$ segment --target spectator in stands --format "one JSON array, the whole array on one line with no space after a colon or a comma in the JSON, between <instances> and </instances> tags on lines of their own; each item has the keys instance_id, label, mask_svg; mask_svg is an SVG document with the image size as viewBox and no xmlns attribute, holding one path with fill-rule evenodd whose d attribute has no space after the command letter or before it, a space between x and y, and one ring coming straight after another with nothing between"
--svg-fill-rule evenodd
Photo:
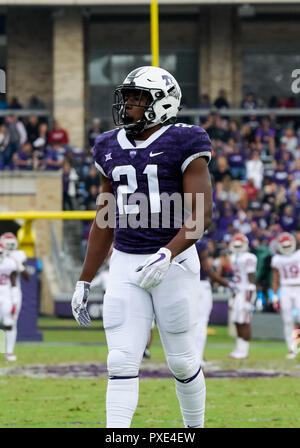
<instances>
[{"instance_id":1,"label":"spectator in stands","mask_svg":"<svg viewBox=\"0 0 300 448\"><path fill-rule=\"evenodd\" d=\"M295 159L294 165L291 171L292 172L293 180L299 188L300 184L300 158L296 158L298 159Z\"/></svg>"},{"instance_id":2,"label":"spectator in stands","mask_svg":"<svg viewBox=\"0 0 300 448\"><path fill-rule=\"evenodd\" d=\"M31 170L35 169L36 164L35 162L35 158L32 147L31 143L27 140L21 147L18 152L14 153L13 158L13 160L14 166L20 170Z\"/></svg>"},{"instance_id":3,"label":"spectator in stands","mask_svg":"<svg viewBox=\"0 0 300 448\"><path fill-rule=\"evenodd\" d=\"M19 151L20 147L27 141L27 135L26 130L23 124L16 115L9 115L6 119L6 129L7 143L2 153L2 164L3 168L7 167L13 170L13 164L12 162L13 154Z\"/></svg>"},{"instance_id":4,"label":"spectator in stands","mask_svg":"<svg viewBox=\"0 0 300 448\"><path fill-rule=\"evenodd\" d=\"M218 96L215 101L214 104L215 107L219 109L226 108L230 108L230 106L227 99L227 95L225 90L220 88Z\"/></svg>"},{"instance_id":5,"label":"spectator in stands","mask_svg":"<svg viewBox=\"0 0 300 448\"><path fill-rule=\"evenodd\" d=\"M228 138L233 138L235 142L241 142L242 140L242 133L237 122L232 120L232 121L229 122Z\"/></svg>"},{"instance_id":6,"label":"spectator in stands","mask_svg":"<svg viewBox=\"0 0 300 448\"><path fill-rule=\"evenodd\" d=\"M264 174L264 165L261 159L258 151L254 151L251 160L246 161L246 180L252 179L256 188L259 189L261 188Z\"/></svg>"},{"instance_id":7,"label":"spectator in stands","mask_svg":"<svg viewBox=\"0 0 300 448\"><path fill-rule=\"evenodd\" d=\"M48 127L47 123L40 123L38 127L38 133L37 137L33 142L33 146L35 150L37 150L44 151L49 141L49 138Z\"/></svg>"},{"instance_id":8,"label":"spectator in stands","mask_svg":"<svg viewBox=\"0 0 300 448\"><path fill-rule=\"evenodd\" d=\"M248 92L245 96L240 105L240 108L244 109L251 110L257 109L258 103L257 105L257 100L256 100L253 92Z\"/></svg>"},{"instance_id":9,"label":"spectator in stands","mask_svg":"<svg viewBox=\"0 0 300 448\"><path fill-rule=\"evenodd\" d=\"M35 95L32 95L29 100L27 107L28 109L35 110L40 110L45 108L45 103L41 100Z\"/></svg>"},{"instance_id":10,"label":"spectator in stands","mask_svg":"<svg viewBox=\"0 0 300 448\"><path fill-rule=\"evenodd\" d=\"M241 137L242 145L245 147L253 147L255 143L255 130L253 129L250 128L252 127L248 124L250 123L246 123L242 125L241 130Z\"/></svg>"},{"instance_id":11,"label":"spectator in stands","mask_svg":"<svg viewBox=\"0 0 300 448\"><path fill-rule=\"evenodd\" d=\"M296 136L295 135L294 131L291 127L287 127L289 128L285 129L284 134L280 139L280 143L284 145L285 149L290 152L296 157L297 156L298 140Z\"/></svg>"},{"instance_id":12,"label":"spectator in stands","mask_svg":"<svg viewBox=\"0 0 300 448\"><path fill-rule=\"evenodd\" d=\"M276 193L277 187L275 183L269 182L263 186L263 189L262 202L271 206L271 207L274 212L275 207L275 203Z\"/></svg>"},{"instance_id":13,"label":"spectator in stands","mask_svg":"<svg viewBox=\"0 0 300 448\"><path fill-rule=\"evenodd\" d=\"M59 144L63 146L69 143L69 139L67 131L62 128L61 127L58 121L54 121L54 125L52 130L49 134L49 144L51 145L55 144Z\"/></svg>"},{"instance_id":14,"label":"spectator in stands","mask_svg":"<svg viewBox=\"0 0 300 448\"><path fill-rule=\"evenodd\" d=\"M32 143L38 138L39 134L39 121L37 116L33 115L32 115L30 116L29 116L27 125L26 126L27 135L28 139L29 142Z\"/></svg>"},{"instance_id":15,"label":"spectator in stands","mask_svg":"<svg viewBox=\"0 0 300 448\"><path fill-rule=\"evenodd\" d=\"M223 156L217 156L216 158L216 162L214 167L214 171L212 172L214 180L216 183L221 182L224 180L225 176L230 176L231 178L229 165L227 159Z\"/></svg>"},{"instance_id":16,"label":"spectator in stands","mask_svg":"<svg viewBox=\"0 0 300 448\"><path fill-rule=\"evenodd\" d=\"M297 216L295 216L295 212L293 206L291 205L286 205L283 210L283 214L280 215L279 222L282 227L283 230L287 232L291 232L296 228L297 220Z\"/></svg>"},{"instance_id":17,"label":"spectator in stands","mask_svg":"<svg viewBox=\"0 0 300 448\"><path fill-rule=\"evenodd\" d=\"M233 179L244 180L245 178L245 171L246 173L245 164L245 157L243 153L240 150L238 146L233 144L233 151L232 153L228 155L228 161L230 168L230 172L231 176ZM233 141L234 143L233 139L229 139Z\"/></svg>"},{"instance_id":18,"label":"spectator in stands","mask_svg":"<svg viewBox=\"0 0 300 448\"><path fill-rule=\"evenodd\" d=\"M95 185L91 185L89 190L87 198L84 200L84 204L87 210L96 210L97 206L96 204L98 195L99 194L99 190Z\"/></svg>"},{"instance_id":19,"label":"spectator in stands","mask_svg":"<svg viewBox=\"0 0 300 448\"><path fill-rule=\"evenodd\" d=\"M209 115L206 121L202 126L207 132L210 138L217 141L219 140L222 142L227 142L229 137L228 123L227 120L222 119L220 115L214 112L210 114Z\"/></svg>"},{"instance_id":20,"label":"spectator in stands","mask_svg":"<svg viewBox=\"0 0 300 448\"><path fill-rule=\"evenodd\" d=\"M63 167L64 159L64 149L60 144L56 143L54 143L52 147L48 147L46 151L45 160L46 158L46 164L45 169L48 170L58 170Z\"/></svg>"},{"instance_id":21,"label":"spectator in stands","mask_svg":"<svg viewBox=\"0 0 300 448\"><path fill-rule=\"evenodd\" d=\"M209 95L207 94L203 94L201 95L200 96L198 106L199 109L209 109L211 108L211 104Z\"/></svg>"},{"instance_id":22,"label":"spectator in stands","mask_svg":"<svg viewBox=\"0 0 300 448\"><path fill-rule=\"evenodd\" d=\"M274 169L274 174L273 178L274 182L278 185L283 185L281 186L287 187L288 185L288 172L286 171L285 164L283 160L279 160L277 164L277 166L275 170Z\"/></svg>"},{"instance_id":23,"label":"spectator in stands","mask_svg":"<svg viewBox=\"0 0 300 448\"><path fill-rule=\"evenodd\" d=\"M247 219L247 215L244 210L239 210L237 213L237 217L233 222L233 226L235 230L244 234L248 234L251 230L251 228L250 224Z\"/></svg>"},{"instance_id":24,"label":"spectator in stands","mask_svg":"<svg viewBox=\"0 0 300 448\"><path fill-rule=\"evenodd\" d=\"M274 155L275 153L275 130L270 128L270 123L269 119L266 118L262 120L262 124L256 131L256 141L257 147L260 152L263 152L270 155Z\"/></svg>"},{"instance_id":25,"label":"spectator in stands","mask_svg":"<svg viewBox=\"0 0 300 448\"><path fill-rule=\"evenodd\" d=\"M69 162L65 160L63 164L63 210L74 210L74 206L73 202L75 197L76 197L76 181L77 183L79 177L78 176L75 169L71 167L71 166Z\"/></svg>"},{"instance_id":26,"label":"spectator in stands","mask_svg":"<svg viewBox=\"0 0 300 448\"><path fill-rule=\"evenodd\" d=\"M98 190L100 186L100 178L99 173L95 166L93 165L91 165L91 166L89 169L88 175L85 180L85 189L86 191L90 191L90 187L93 185L97 187Z\"/></svg>"},{"instance_id":27,"label":"spectator in stands","mask_svg":"<svg viewBox=\"0 0 300 448\"><path fill-rule=\"evenodd\" d=\"M18 97L13 97L9 103L8 105L8 109L17 109L15 110L23 109L23 107L17 98Z\"/></svg>"},{"instance_id":28,"label":"spectator in stands","mask_svg":"<svg viewBox=\"0 0 300 448\"><path fill-rule=\"evenodd\" d=\"M248 178L247 181L247 183L242 187L245 191L247 195L248 201L256 201L258 198L259 193L259 189L255 186L253 178Z\"/></svg>"},{"instance_id":29,"label":"spectator in stands","mask_svg":"<svg viewBox=\"0 0 300 448\"><path fill-rule=\"evenodd\" d=\"M94 118L92 123L92 127L89 131L88 134L88 139L90 147L92 148L94 145L96 138L103 132L101 126L101 120L98 118Z\"/></svg>"}]
</instances>

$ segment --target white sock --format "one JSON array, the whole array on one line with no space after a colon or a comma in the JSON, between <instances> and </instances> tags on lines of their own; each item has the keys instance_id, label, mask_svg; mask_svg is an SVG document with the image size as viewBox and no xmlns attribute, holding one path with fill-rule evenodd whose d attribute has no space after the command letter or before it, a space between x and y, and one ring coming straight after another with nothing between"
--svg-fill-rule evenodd
<instances>
[{"instance_id":1,"label":"white sock","mask_svg":"<svg viewBox=\"0 0 300 448\"><path fill-rule=\"evenodd\" d=\"M132 418L137 406L139 387L139 378L119 379L109 379L108 382L106 397L106 417L107 421L106 428L130 428Z\"/></svg>"},{"instance_id":2,"label":"white sock","mask_svg":"<svg viewBox=\"0 0 300 448\"><path fill-rule=\"evenodd\" d=\"M237 337L236 344L236 346L235 351L240 353L241 351L242 353L243 347L243 341L244 341L241 337Z\"/></svg>"},{"instance_id":3,"label":"white sock","mask_svg":"<svg viewBox=\"0 0 300 448\"><path fill-rule=\"evenodd\" d=\"M284 332L286 344L288 348L289 351L293 351L294 346L293 341L293 336L294 324L293 320L288 317L284 316L283 315Z\"/></svg>"},{"instance_id":4,"label":"white sock","mask_svg":"<svg viewBox=\"0 0 300 448\"><path fill-rule=\"evenodd\" d=\"M7 330L6 333L6 354L12 354L14 353L14 349L16 337L16 333L15 329L11 329L13 330Z\"/></svg>"},{"instance_id":5,"label":"white sock","mask_svg":"<svg viewBox=\"0 0 300 448\"><path fill-rule=\"evenodd\" d=\"M250 342L243 339L242 338L241 347L241 353L246 356L248 356L249 350Z\"/></svg>"},{"instance_id":6,"label":"white sock","mask_svg":"<svg viewBox=\"0 0 300 448\"><path fill-rule=\"evenodd\" d=\"M205 401L206 397L206 392L205 379L202 370L201 370L195 379L188 383L183 383L175 379L176 393L179 400L182 415L184 424L185 427L204 428Z\"/></svg>"}]
</instances>

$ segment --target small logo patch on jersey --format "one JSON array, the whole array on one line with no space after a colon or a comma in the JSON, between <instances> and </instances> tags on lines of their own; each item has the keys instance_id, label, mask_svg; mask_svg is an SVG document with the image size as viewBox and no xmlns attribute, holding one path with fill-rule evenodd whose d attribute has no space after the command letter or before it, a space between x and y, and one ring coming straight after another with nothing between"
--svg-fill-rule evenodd
<instances>
[{"instance_id":1,"label":"small logo patch on jersey","mask_svg":"<svg viewBox=\"0 0 300 448\"><path fill-rule=\"evenodd\" d=\"M112 160L112 158L111 153L107 154L105 156L105 161Z\"/></svg>"},{"instance_id":2,"label":"small logo patch on jersey","mask_svg":"<svg viewBox=\"0 0 300 448\"><path fill-rule=\"evenodd\" d=\"M158 155L162 154L165 152L153 153L152 154L152 150L150 153L150 157L154 157Z\"/></svg>"}]
</instances>

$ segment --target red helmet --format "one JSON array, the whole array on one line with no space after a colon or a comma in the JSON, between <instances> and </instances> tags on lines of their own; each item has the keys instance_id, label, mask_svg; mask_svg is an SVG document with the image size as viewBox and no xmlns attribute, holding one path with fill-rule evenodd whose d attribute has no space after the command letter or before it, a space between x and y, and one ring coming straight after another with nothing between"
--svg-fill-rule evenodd
<instances>
[{"instance_id":1,"label":"red helmet","mask_svg":"<svg viewBox=\"0 0 300 448\"><path fill-rule=\"evenodd\" d=\"M240 233L236 233L232 238L229 244L229 249L234 253L242 253L247 252L249 246L249 242L247 237L244 234Z\"/></svg>"},{"instance_id":2,"label":"red helmet","mask_svg":"<svg viewBox=\"0 0 300 448\"><path fill-rule=\"evenodd\" d=\"M291 255L296 249L296 240L294 236L290 233L286 232L283 232L278 236L277 241L277 248L279 252L283 255Z\"/></svg>"},{"instance_id":3,"label":"red helmet","mask_svg":"<svg viewBox=\"0 0 300 448\"><path fill-rule=\"evenodd\" d=\"M3 245L4 247L7 251L11 251L16 250L18 246L18 242L16 237L13 233L9 232L6 232L1 236L0 241Z\"/></svg>"}]
</instances>

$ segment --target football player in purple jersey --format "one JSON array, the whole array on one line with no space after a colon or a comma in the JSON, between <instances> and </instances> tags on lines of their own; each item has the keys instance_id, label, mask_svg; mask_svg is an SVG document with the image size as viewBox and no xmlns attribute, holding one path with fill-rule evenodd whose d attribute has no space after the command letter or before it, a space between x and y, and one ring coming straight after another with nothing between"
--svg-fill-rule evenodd
<instances>
[{"instance_id":1,"label":"football player in purple jersey","mask_svg":"<svg viewBox=\"0 0 300 448\"><path fill-rule=\"evenodd\" d=\"M106 398L106 427L129 427L138 402L139 370L153 320L155 318L169 367L174 377L176 390L185 427L204 427L204 421L206 388L199 355L196 347L197 303L200 278L200 265L195 243L211 223L212 207L212 185L207 165L211 157L211 142L206 132L199 127L176 123L176 117L180 107L181 89L172 74L158 67L140 67L131 72L120 86L115 89L115 102L113 106L113 115L117 128L102 134L96 139L93 154L96 166L101 174L103 188L99 200L98 211L90 233L85 261L72 300L73 315L80 325L89 325L90 321L87 306L90 284L107 255L110 245L114 244L103 308L103 321L108 347L107 367L109 376ZM106 205L113 194L115 204L113 225L102 223L103 212L109 216L111 208ZM180 212L176 208L178 197L182 199ZM172 207L168 207L168 201L171 197L176 199ZM190 213L189 218L183 213L188 206ZM106 194L107 202L101 201ZM199 196L205 200L198 202ZM141 217L139 222L132 220Z\"/></svg>"}]
</instances>

